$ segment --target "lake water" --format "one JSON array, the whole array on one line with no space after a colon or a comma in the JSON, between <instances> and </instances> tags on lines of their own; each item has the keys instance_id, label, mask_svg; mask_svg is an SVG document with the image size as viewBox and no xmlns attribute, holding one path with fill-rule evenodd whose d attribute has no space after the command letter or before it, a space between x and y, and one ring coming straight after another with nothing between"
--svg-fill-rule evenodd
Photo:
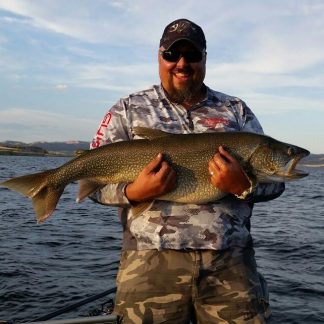
<instances>
[{"instance_id":1,"label":"lake water","mask_svg":"<svg viewBox=\"0 0 324 324\"><path fill-rule=\"evenodd\" d=\"M54 214L48 221L41 225L36 224L31 201L21 195L0 187L0 320L30 321L89 296L95 295L113 286L118 266L122 232L115 209L96 204L88 199L80 204L75 203L77 185L73 184L67 187ZM259 268L268 281L274 324L324 323L324 168L308 168L310 174L307 178L286 184L286 192L279 198L273 201L255 205L254 214L252 218L252 231L255 243L256 256ZM0 156L0 181L16 176L56 167L66 162L67 158ZM96 302L69 313L64 317L74 317L87 314L89 310L96 308Z\"/></svg>"}]
</instances>

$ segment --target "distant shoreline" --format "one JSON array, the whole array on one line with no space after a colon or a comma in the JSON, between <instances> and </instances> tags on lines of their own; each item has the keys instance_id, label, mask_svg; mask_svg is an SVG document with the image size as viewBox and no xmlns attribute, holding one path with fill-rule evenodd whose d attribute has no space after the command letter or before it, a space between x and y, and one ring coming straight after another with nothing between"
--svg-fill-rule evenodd
<instances>
[{"instance_id":1,"label":"distant shoreline","mask_svg":"<svg viewBox=\"0 0 324 324\"><path fill-rule=\"evenodd\" d=\"M0 156L30 156L49 157L72 157L75 155L73 154L69 153L65 153L57 152L59 153L50 152L46 153L28 152L19 151L9 150L1 150L0 148Z\"/></svg>"},{"instance_id":2,"label":"distant shoreline","mask_svg":"<svg viewBox=\"0 0 324 324\"><path fill-rule=\"evenodd\" d=\"M319 167L324 167L324 164L301 164L302 166L309 167L316 167L314 168Z\"/></svg>"},{"instance_id":3,"label":"distant shoreline","mask_svg":"<svg viewBox=\"0 0 324 324\"><path fill-rule=\"evenodd\" d=\"M64 157L75 157L78 152L82 152L89 149L89 142L77 141L53 142L36 142L28 144L27 143L11 141L7 141L5 142L0 142L0 155L25 156Z\"/></svg>"},{"instance_id":4,"label":"distant shoreline","mask_svg":"<svg viewBox=\"0 0 324 324\"><path fill-rule=\"evenodd\" d=\"M71 157L75 155L74 152L66 152L62 151L54 152L49 151L36 147L37 148L21 147L8 147L0 145L0 156L28 156L59 157Z\"/></svg>"}]
</instances>

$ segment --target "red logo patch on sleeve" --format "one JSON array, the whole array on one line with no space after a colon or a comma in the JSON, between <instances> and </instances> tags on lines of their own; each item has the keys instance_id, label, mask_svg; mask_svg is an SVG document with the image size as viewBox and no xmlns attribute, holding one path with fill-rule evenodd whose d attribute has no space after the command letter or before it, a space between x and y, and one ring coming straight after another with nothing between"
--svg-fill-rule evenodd
<instances>
[{"instance_id":1,"label":"red logo patch on sleeve","mask_svg":"<svg viewBox=\"0 0 324 324\"><path fill-rule=\"evenodd\" d=\"M92 148L96 148L100 146L102 139L103 138L105 129L107 128L111 120L112 116L112 115L109 111L104 117L99 127L95 137L91 145Z\"/></svg>"}]
</instances>

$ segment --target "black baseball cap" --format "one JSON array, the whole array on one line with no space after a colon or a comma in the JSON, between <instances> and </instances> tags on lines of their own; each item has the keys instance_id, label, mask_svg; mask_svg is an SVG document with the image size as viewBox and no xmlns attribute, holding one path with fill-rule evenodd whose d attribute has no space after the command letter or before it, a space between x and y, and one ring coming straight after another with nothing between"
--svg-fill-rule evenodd
<instances>
[{"instance_id":1,"label":"black baseball cap","mask_svg":"<svg viewBox=\"0 0 324 324\"><path fill-rule=\"evenodd\" d=\"M178 41L182 40L186 40L191 42L198 50L202 51L206 50L206 41L204 33L201 27L187 19L178 19L172 22L166 26L162 35L160 42L160 47L163 46L167 50L174 44Z\"/></svg>"}]
</instances>

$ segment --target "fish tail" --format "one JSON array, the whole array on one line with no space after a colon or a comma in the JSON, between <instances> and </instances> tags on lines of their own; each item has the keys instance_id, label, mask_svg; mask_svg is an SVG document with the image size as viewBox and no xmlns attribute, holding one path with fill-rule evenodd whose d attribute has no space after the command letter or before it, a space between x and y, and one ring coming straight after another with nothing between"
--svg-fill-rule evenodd
<instances>
[{"instance_id":1,"label":"fish tail","mask_svg":"<svg viewBox=\"0 0 324 324\"><path fill-rule=\"evenodd\" d=\"M12 190L16 191L32 199L34 210L35 210L37 223L41 223L45 221L54 211L57 204L64 190L65 186L61 187L54 187L48 184L48 177L53 173L53 169L48 171L17 177L11 179L1 183L0 185Z\"/></svg>"}]
</instances>

